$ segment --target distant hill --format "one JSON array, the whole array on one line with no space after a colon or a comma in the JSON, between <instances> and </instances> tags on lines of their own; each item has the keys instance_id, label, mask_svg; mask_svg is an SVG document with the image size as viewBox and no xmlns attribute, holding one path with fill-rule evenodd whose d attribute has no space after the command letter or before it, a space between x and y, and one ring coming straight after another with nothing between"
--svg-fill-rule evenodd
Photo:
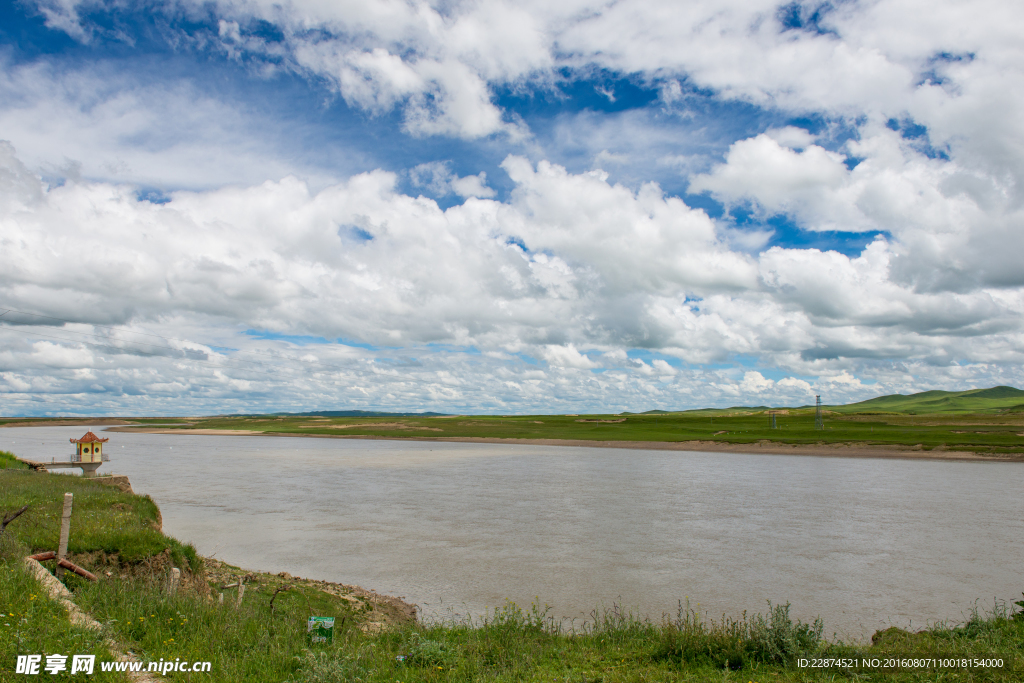
<instances>
[{"instance_id":1,"label":"distant hill","mask_svg":"<svg viewBox=\"0 0 1024 683\"><path fill-rule=\"evenodd\" d=\"M1024 410L1024 391L1008 386L998 386L986 389L976 389L959 392L951 392L935 390L908 395L897 394L884 396L852 404L837 406L828 406L828 410L843 413L880 412L918 413L969 412L1004 410L1011 409Z\"/></svg>"},{"instance_id":2,"label":"distant hill","mask_svg":"<svg viewBox=\"0 0 1024 683\"><path fill-rule=\"evenodd\" d=\"M296 413L273 413L277 416L298 416L305 417L309 416L326 417L441 417L448 416L448 414L432 412L406 413L404 412L386 412L355 410L349 410L347 411L319 411Z\"/></svg>"}]
</instances>

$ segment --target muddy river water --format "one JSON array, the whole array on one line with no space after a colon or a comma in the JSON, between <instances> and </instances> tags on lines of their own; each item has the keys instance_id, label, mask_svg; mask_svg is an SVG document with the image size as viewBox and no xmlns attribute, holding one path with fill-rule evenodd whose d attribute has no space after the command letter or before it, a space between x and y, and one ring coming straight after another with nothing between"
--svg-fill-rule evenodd
<instances>
[{"instance_id":1,"label":"muddy river water","mask_svg":"<svg viewBox=\"0 0 1024 683\"><path fill-rule=\"evenodd\" d=\"M859 640L886 626L921 627L937 620L961 621L974 606L990 610L995 599L1018 600L1024 587L1024 464L686 452L568 447L273 437L104 433L111 460L100 471L129 475L136 492L151 495L161 508L166 533L194 544L200 552L243 567L356 584L417 603L427 617L476 616L508 599L527 606L536 599L551 606L551 615L579 620L614 603L657 620L684 601L713 617L765 610L768 602L791 602L793 614L806 620L821 615L828 633ZM82 426L0 429L0 448L36 460L68 459L70 437L81 437Z\"/></svg>"}]
</instances>

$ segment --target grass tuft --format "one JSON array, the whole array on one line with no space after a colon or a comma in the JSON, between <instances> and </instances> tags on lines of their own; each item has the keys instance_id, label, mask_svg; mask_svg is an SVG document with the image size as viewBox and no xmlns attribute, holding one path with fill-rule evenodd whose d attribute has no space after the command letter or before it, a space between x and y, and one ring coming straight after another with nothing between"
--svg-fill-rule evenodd
<instances>
[{"instance_id":1,"label":"grass tuft","mask_svg":"<svg viewBox=\"0 0 1024 683\"><path fill-rule=\"evenodd\" d=\"M12 453L5 451L0 451L0 470L5 469L28 469L28 466L18 460Z\"/></svg>"}]
</instances>

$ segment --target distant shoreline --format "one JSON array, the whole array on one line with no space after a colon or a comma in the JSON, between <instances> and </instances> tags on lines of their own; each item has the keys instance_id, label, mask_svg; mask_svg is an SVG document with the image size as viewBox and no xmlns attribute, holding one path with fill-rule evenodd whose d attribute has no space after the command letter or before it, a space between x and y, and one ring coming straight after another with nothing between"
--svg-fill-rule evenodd
<instances>
[{"instance_id":1,"label":"distant shoreline","mask_svg":"<svg viewBox=\"0 0 1024 683\"><path fill-rule=\"evenodd\" d=\"M699 440L674 442L644 441L597 441L573 439L537 439L482 437L433 437L419 436L412 438L366 435L303 434L266 432L247 430L193 429L172 429L148 427L112 426L103 431L129 433L243 436L261 436L342 439L501 444L512 445L539 445L573 447L617 448L643 450L660 450L694 452L715 452L774 455L795 455L855 458L894 458L918 460L988 462L1024 462L1024 454L991 455L939 449L925 450L921 448L891 445L851 444L789 444L766 441L743 444L725 443Z\"/></svg>"}]
</instances>

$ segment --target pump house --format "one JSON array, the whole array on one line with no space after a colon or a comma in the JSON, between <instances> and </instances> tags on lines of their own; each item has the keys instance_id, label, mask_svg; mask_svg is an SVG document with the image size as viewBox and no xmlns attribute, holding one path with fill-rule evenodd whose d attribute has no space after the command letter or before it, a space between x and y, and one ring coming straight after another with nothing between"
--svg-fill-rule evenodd
<instances>
[{"instance_id":1,"label":"pump house","mask_svg":"<svg viewBox=\"0 0 1024 683\"><path fill-rule=\"evenodd\" d=\"M76 452L72 457L72 462L85 464L94 463L103 463L102 444L108 441L108 438L100 438L90 431L79 439L70 438L70 442L76 444ZM83 471L90 472L85 467ZM96 468L90 468L94 471Z\"/></svg>"}]
</instances>

